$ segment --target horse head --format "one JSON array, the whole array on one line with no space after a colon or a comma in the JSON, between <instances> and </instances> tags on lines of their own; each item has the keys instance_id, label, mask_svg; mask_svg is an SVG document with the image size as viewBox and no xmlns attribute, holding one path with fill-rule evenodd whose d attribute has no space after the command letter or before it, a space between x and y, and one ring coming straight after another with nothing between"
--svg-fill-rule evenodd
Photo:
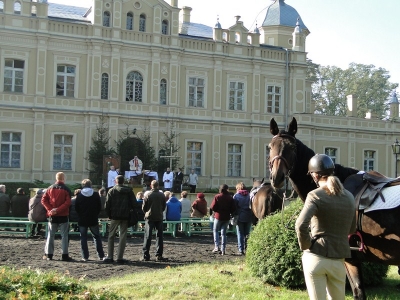
<instances>
[{"instance_id":1,"label":"horse head","mask_svg":"<svg viewBox=\"0 0 400 300\"><path fill-rule=\"evenodd\" d=\"M285 179L289 177L293 169L294 165L296 161L296 140L295 135L297 132L297 122L295 118L293 118L288 127L287 131L283 130L279 130L278 126L275 120L272 117L270 124L270 131L273 137L269 145L270 154L269 159L270 178L271 184L275 189L283 187Z\"/></svg>"}]
</instances>

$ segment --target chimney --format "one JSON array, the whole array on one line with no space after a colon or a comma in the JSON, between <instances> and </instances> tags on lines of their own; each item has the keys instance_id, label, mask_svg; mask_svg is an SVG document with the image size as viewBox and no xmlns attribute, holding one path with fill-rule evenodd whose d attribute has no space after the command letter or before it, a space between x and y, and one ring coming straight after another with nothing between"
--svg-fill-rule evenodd
<instances>
[{"instance_id":1,"label":"chimney","mask_svg":"<svg viewBox=\"0 0 400 300\"><path fill-rule=\"evenodd\" d=\"M187 6L183 6L185 7L182 7L182 18L183 22L191 23L190 22L190 14L192 10L192 8Z\"/></svg>"},{"instance_id":2,"label":"chimney","mask_svg":"<svg viewBox=\"0 0 400 300\"><path fill-rule=\"evenodd\" d=\"M174 7L178 7L178 0L171 0L171 6Z\"/></svg>"},{"instance_id":3,"label":"chimney","mask_svg":"<svg viewBox=\"0 0 400 300\"><path fill-rule=\"evenodd\" d=\"M349 95L345 98L347 98L347 116L350 117L357 117L357 96L355 95Z\"/></svg>"},{"instance_id":4,"label":"chimney","mask_svg":"<svg viewBox=\"0 0 400 300\"><path fill-rule=\"evenodd\" d=\"M396 91L393 91L390 101L390 118L393 119L398 119L399 117L399 104L398 99L396 93Z\"/></svg>"}]
</instances>

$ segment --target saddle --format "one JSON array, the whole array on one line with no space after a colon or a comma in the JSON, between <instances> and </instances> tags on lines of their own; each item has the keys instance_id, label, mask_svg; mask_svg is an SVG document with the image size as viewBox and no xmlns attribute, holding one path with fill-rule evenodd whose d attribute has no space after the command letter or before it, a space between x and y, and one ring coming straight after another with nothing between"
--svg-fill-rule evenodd
<instances>
[{"instance_id":1,"label":"saddle","mask_svg":"<svg viewBox=\"0 0 400 300\"><path fill-rule=\"evenodd\" d=\"M357 174L350 176L346 179L344 183L344 187L352 193L355 198L356 207L358 211L363 210L371 205L379 195L383 202L385 202L385 199L381 191L383 188L400 184L400 178L391 178L387 177L380 173L376 171L371 171L361 174Z\"/></svg>"}]
</instances>

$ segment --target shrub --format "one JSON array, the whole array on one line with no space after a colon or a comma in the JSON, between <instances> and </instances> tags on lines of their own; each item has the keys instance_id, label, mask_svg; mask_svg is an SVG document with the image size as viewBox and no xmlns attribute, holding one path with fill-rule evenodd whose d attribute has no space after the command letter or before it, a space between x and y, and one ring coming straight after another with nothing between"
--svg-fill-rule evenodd
<instances>
[{"instance_id":1,"label":"shrub","mask_svg":"<svg viewBox=\"0 0 400 300\"><path fill-rule=\"evenodd\" d=\"M294 230L294 224L297 217L303 206L302 200L297 200L284 209L284 217L283 221L281 212L268 217L259 222L250 235L246 256L246 263L250 270L253 276L261 277L266 282L275 285L290 288L305 286L304 276L302 270L301 257L302 253L299 248L296 234ZM365 286L379 285L387 274L388 266L369 262L364 262L362 265L362 272Z\"/></svg>"}]
</instances>

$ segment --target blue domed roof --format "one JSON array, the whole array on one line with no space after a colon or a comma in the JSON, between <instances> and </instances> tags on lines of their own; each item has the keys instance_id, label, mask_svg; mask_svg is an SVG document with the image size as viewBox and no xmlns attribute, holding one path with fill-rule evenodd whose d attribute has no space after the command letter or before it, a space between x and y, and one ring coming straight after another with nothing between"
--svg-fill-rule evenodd
<instances>
[{"instance_id":1,"label":"blue domed roof","mask_svg":"<svg viewBox=\"0 0 400 300\"><path fill-rule=\"evenodd\" d=\"M295 28L298 20L301 30L308 30L297 11L292 6L288 5L282 0L277 0L271 5L270 5L267 11L266 16L262 25L263 26L276 26L280 25L283 26L287 26Z\"/></svg>"}]
</instances>

